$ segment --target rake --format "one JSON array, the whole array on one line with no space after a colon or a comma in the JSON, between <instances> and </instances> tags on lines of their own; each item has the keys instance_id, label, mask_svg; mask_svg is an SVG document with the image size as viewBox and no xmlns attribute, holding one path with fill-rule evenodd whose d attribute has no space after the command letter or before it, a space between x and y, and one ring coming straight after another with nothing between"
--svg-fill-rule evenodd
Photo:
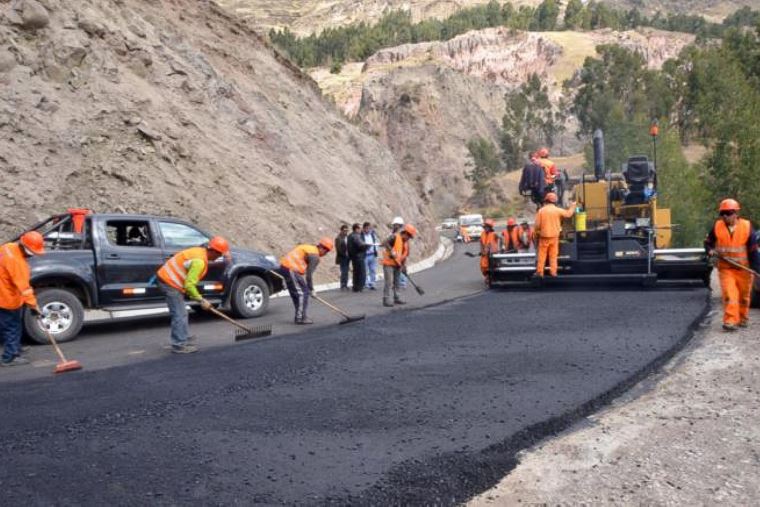
<instances>
[{"instance_id":1,"label":"rake","mask_svg":"<svg viewBox=\"0 0 760 507\"><path fill-rule=\"evenodd\" d=\"M345 324L360 321L366 318L365 314L360 315L352 316L348 314L336 306L323 299L315 294L311 294L312 297L335 312L339 314L345 318L338 324Z\"/></svg>"},{"instance_id":2,"label":"rake","mask_svg":"<svg viewBox=\"0 0 760 507\"><path fill-rule=\"evenodd\" d=\"M718 254L717 257L721 260L730 264L740 269L750 273L756 276L756 277L760 277L760 273L757 272L731 259Z\"/></svg>"},{"instance_id":3,"label":"rake","mask_svg":"<svg viewBox=\"0 0 760 507\"><path fill-rule=\"evenodd\" d=\"M259 338L269 336L272 334L272 328L271 324L257 326L253 328L250 328L236 321L213 307L208 308L208 310L215 315L227 321L238 328L235 333L235 341L241 341L255 338Z\"/></svg>"}]
</instances>

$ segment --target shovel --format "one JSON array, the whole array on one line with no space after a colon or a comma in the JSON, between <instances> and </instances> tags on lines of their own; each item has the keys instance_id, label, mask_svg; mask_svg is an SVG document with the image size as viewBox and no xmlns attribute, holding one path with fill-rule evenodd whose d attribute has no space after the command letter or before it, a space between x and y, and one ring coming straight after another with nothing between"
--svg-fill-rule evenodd
<instances>
[{"instance_id":1,"label":"shovel","mask_svg":"<svg viewBox=\"0 0 760 507\"><path fill-rule=\"evenodd\" d=\"M345 318L338 324L345 324L360 321L365 319L367 315L361 314L363 315L352 316L348 314L339 308L313 293L310 295L315 299L335 312L339 314Z\"/></svg>"}]
</instances>

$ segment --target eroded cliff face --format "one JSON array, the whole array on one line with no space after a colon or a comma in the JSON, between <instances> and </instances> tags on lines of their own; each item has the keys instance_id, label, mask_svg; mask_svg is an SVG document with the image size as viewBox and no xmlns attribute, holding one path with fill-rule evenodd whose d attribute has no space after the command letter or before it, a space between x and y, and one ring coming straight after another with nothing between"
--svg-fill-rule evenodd
<instances>
[{"instance_id":1,"label":"eroded cliff face","mask_svg":"<svg viewBox=\"0 0 760 507\"><path fill-rule=\"evenodd\" d=\"M10 3L0 2L0 236L6 238L45 216L72 207L88 207L100 212L117 211L174 215L194 221L207 230L228 236L234 244L282 253L298 242L314 240L323 235L334 236L340 223L366 220L385 225L398 213L423 230L416 252L421 254L438 243L428 209L388 148L349 122L323 98L317 86L306 74L276 56L261 37L213 3L201 0L79 0L75 3L56 0L21 0Z\"/></svg>"},{"instance_id":2,"label":"eroded cliff face","mask_svg":"<svg viewBox=\"0 0 760 507\"><path fill-rule=\"evenodd\" d=\"M579 70L585 58L596 54L595 47L600 44L619 44L642 53L651 68L658 68L664 61L677 55L694 37L690 35L648 30L621 32L612 31L524 33L502 28L493 28L464 34L449 41L405 45L381 50L363 64L348 64L339 75L330 74L326 69L315 69L310 72L325 93L332 97L341 110L390 147L402 169L418 186L419 191L431 204L438 215L446 215L470 198L471 186L464 178L469 159L465 143L477 135L490 139L498 146L498 133L505 110L504 94L519 87L534 72L548 85L552 100L557 104L562 96L562 84ZM569 119L567 131L555 145L555 154L568 155L580 149L574 120Z\"/></svg>"}]
</instances>

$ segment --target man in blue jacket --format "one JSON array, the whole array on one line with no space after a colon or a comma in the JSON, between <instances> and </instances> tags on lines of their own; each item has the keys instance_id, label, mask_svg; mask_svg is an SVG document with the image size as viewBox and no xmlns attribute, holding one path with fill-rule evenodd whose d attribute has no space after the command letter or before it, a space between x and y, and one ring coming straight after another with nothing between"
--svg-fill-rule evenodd
<instances>
[{"instance_id":1,"label":"man in blue jacket","mask_svg":"<svg viewBox=\"0 0 760 507\"><path fill-rule=\"evenodd\" d=\"M375 286L377 277L377 259L379 242L375 231L370 222L364 222L362 231L364 243L368 246L365 254L366 280L365 287L371 290L376 290Z\"/></svg>"}]
</instances>

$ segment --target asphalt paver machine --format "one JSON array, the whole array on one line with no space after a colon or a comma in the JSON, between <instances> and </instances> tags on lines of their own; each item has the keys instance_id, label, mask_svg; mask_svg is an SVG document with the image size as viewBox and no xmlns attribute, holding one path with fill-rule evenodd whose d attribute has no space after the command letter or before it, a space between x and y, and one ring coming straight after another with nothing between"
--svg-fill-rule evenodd
<instances>
[{"instance_id":1,"label":"asphalt paver machine","mask_svg":"<svg viewBox=\"0 0 760 507\"><path fill-rule=\"evenodd\" d=\"M575 200L579 210L573 218L564 220L560 241L559 276L555 279L535 277L535 253L501 253L491 255L489 260L490 284L496 285L514 282L557 283L607 280L640 282L644 286L654 286L659 280L700 281L709 285L711 266L703 248L672 248L672 228L670 209L659 207L657 197L657 171L655 165L645 156L630 157L618 173L607 172L604 165L604 139L601 130L594 132L594 174L568 181L570 191L565 193L564 202Z\"/></svg>"}]
</instances>

